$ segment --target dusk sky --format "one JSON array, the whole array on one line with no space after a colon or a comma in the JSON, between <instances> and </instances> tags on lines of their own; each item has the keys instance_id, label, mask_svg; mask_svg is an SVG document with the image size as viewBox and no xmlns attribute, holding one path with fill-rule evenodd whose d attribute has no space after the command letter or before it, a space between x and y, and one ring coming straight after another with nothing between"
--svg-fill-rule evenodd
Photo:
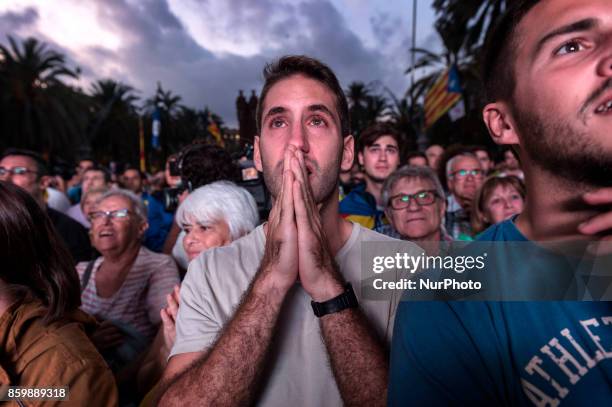
<instances>
[{"instance_id":1,"label":"dusk sky","mask_svg":"<svg viewBox=\"0 0 612 407\"><path fill-rule=\"evenodd\" d=\"M236 126L235 100L240 88L248 95L254 88L258 93L263 83L261 73L265 63L285 54L307 54L318 58L330 65L338 75L344 87L354 80L367 82L378 80L399 96L404 95L410 80L404 73L410 62L412 0L371 1L363 0L49 0L0 0L0 43L7 44L7 35L22 38L33 36L48 43L50 47L67 55L70 67L79 66L83 74L78 84L87 91L92 80L110 78L132 85L142 99L152 97L157 81L183 98L182 103L193 108L208 106L231 126ZM432 28L434 19L429 0L418 0L417 46L438 50L440 42Z\"/></svg>"}]
</instances>

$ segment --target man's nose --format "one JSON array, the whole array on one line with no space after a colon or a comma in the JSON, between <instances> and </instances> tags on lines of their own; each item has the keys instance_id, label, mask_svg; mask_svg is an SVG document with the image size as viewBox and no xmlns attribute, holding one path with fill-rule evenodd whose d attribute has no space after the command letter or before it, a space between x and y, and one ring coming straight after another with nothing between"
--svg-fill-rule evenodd
<instances>
[{"instance_id":1,"label":"man's nose","mask_svg":"<svg viewBox=\"0 0 612 407\"><path fill-rule=\"evenodd\" d=\"M412 212L417 211L418 211L422 208L421 207L417 202L415 198L411 198L408 203L407 209Z\"/></svg>"},{"instance_id":2,"label":"man's nose","mask_svg":"<svg viewBox=\"0 0 612 407\"><path fill-rule=\"evenodd\" d=\"M605 77L612 78L612 35L609 35L605 42L605 47L603 56L600 61L597 67L598 74Z\"/></svg>"},{"instance_id":3,"label":"man's nose","mask_svg":"<svg viewBox=\"0 0 612 407\"><path fill-rule=\"evenodd\" d=\"M302 123L295 123L291 128L291 133L289 143L304 152L309 152L309 147L307 134L307 130Z\"/></svg>"}]
</instances>

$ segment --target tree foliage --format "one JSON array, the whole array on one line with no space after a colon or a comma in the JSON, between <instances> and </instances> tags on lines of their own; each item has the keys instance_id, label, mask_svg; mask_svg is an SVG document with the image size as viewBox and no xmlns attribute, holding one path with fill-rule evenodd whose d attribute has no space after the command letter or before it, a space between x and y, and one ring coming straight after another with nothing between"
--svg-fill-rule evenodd
<instances>
[{"instance_id":1,"label":"tree foliage","mask_svg":"<svg viewBox=\"0 0 612 407\"><path fill-rule=\"evenodd\" d=\"M0 45L0 131L3 135L0 143L3 148L11 146L52 151L71 151L83 141L85 127L83 98L76 91L65 84L65 79L78 77L78 70L68 69L64 56L52 50L48 49L46 45L33 38L28 38L20 44L13 37L8 36L9 46Z\"/></svg>"},{"instance_id":2,"label":"tree foliage","mask_svg":"<svg viewBox=\"0 0 612 407\"><path fill-rule=\"evenodd\" d=\"M466 116L457 123L453 123L445 116L427 130L431 142L449 144L455 142L488 144L490 140L483 125L480 112L484 102L484 92L480 75L481 57L483 49L491 34L493 27L507 7L507 0L434 0L432 6L436 14L435 29L441 40L443 47L442 51L438 53L418 48L413 51L419 56L414 66L407 69L406 73L410 73L414 70L419 74L419 78L407 92L407 96L413 103L413 120L422 122L423 107L425 96L442 72L454 64L460 73L461 84L466 111Z\"/></svg>"},{"instance_id":3,"label":"tree foliage","mask_svg":"<svg viewBox=\"0 0 612 407\"><path fill-rule=\"evenodd\" d=\"M96 80L86 92L69 85L69 81L80 78L79 68L69 69L65 57L34 38L29 38L21 41L9 36L7 46L0 46L0 151L10 147L26 148L70 160L76 159L79 154L91 155L100 162L116 161L137 164L139 157L139 132L141 123L149 160L159 166L169 154L175 152L195 139L210 137L207 129L210 117L224 132L222 119L207 108L201 110L189 108L183 105L181 96L164 87L159 82L155 94L141 102L138 90L127 84L110 79ZM153 151L150 147L152 114L155 107L160 109L162 119L161 134L162 152Z\"/></svg>"}]
</instances>

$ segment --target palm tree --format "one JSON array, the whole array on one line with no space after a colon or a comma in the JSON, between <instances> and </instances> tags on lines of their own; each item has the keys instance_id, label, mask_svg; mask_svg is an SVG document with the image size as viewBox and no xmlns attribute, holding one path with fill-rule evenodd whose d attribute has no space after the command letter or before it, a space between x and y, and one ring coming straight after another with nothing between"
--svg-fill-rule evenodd
<instances>
[{"instance_id":1,"label":"palm tree","mask_svg":"<svg viewBox=\"0 0 612 407\"><path fill-rule=\"evenodd\" d=\"M154 96L146 101L145 102L145 110L146 108L150 114L156 106L164 110L168 115L173 116L179 112L184 106L180 104L182 97L178 95L174 95L171 90L164 90L160 82L158 82L156 92Z\"/></svg>"},{"instance_id":2,"label":"palm tree","mask_svg":"<svg viewBox=\"0 0 612 407\"><path fill-rule=\"evenodd\" d=\"M138 156L138 115L135 103L138 99L133 88L128 85L109 79L95 81L91 87L91 117L88 135L94 151L107 159L123 161L134 161Z\"/></svg>"},{"instance_id":3,"label":"palm tree","mask_svg":"<svg viewBox=\"0 0 612 407\"><path fill-rule=\"evenodd\" d=\"M183 140L188 136L179 134L179 127L177 124L177 118L179 114L186 107L179 103L183 97L173 94L172 90L164 90L160 82L158 82L156 91L153 97L145 100L144 108L150 118L156 108L159 109L161 118L161 132L160 143L163 157L167 156L170 151L174 151L179 146L183 144Z\"/></svg>"},{"instance_id":4,"label":"palm tree","mask_svg":"<svg viewBox=\"0 0 612 407\"><path fill-rule=\"evenodd\" d=\"M351 123L351 129L353 134L357 139L364 129L384 116L388 108L388 104L385 96L378 91L380 84L377 82L371 82L367 84L360 82L351 82L345 92L349 106L349 111Z\"/></svg>"},{"instance_id":5,"label":"palm tree","mask_svg":"<svg viewBox=\"0 0 612 407\"><path fill-rule=\"evenodd\" d=\"M404 138L406 144L403 148L407 151L416 149L417 146L416 141L416 131L413 120L414 112L413 108L420 107L411 105L409 99L405 97L399 100L389 89L385 88L392 102L389 106L388 114L391 122Z\"/></svg>"},{"instance_id":6,"label":"palm tree","mask_svg":"<svg viewBox=\"0 0 612 407\"><path fill-rule=\"evenodd\" d=\"M2 140L3 147L21 147L48 152L62 152L63 156L71 155L82 142L87 116L85 106L81 103L82 97L79 92L67 86L62 80L67 79L76 79L79 75L78 69L72 70L67 67L65 57L56 51L47 49L46 45L33 38L28 38L19 45L13 37L8 36L9 47L0 44L0 130L3 135Z\"/></svg>"},{"instance_id":7,"label":"palm tree","mask_svg":"<svg viewBox=\"0 0 612 407\"><path fill-rule=\"evenodd\" d=\"M436 13L436 29L441 36L447 49L454 54L464 53L473 56L478 55L481 48L488 40L494 26L507 7L508 0L434 0L432 6Z\"/></svg>"}]
</instances>

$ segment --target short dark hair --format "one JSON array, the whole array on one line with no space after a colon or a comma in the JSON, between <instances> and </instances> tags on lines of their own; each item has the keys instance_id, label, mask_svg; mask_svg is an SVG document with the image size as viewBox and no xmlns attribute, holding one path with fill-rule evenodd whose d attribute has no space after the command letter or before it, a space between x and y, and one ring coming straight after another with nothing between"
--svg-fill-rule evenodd
<instances>
[{"instance_id":1,"label":"short dark hair","mask_svg":"<svg viewBox=\"0 0 612 407\"><path fill-rule=\"evenodd\" d=\"M240 181L240 169L233 161L229 153L223 148L216 145L208 144L193 144L186 147L181 151L179 159L179 167L182 182L191 186L192 190L204 185L217 181L226 180L236 182Z\"/></svg>"},{"instance_id":2,"label":"short dark hair","mask_svg":"<svg viewBox=\"0 0 612 407\"><path fill-rule=\"evenodd\" d=\"M14 148L10 148L5 150L0 160L10 156L24 156L29 158L34 161L37 168L37 174L38 178L48 174L48 168L47 163L43 157L38 153L31 150Z\"/></svg>"},{"instance_id":3,"label":"short dark hair","mask_svg":"<svg viewBox=\"0 0 612 407\"><path fill-rule=\"evenodd\" d=\"M37 299L46 307L43 322L49 323L62 318L67 313L75 310L81 305L80 292L80 283L70 254L43 208L27 192L10 183L0 181L0 262L3 266L0 272L0 278L8 287L10 292L19 299Z\"/></svg>"},{"instance_id":4,"label":"short dark hair","mask_svg":"<svg viewBox=\"0 0 612 407\"><path fill-rule=\"evenodd\" d=\"M330 89L336 98L336 108L340 119L341 133L343 137L351 135L348 105L345 94L335 74L328 66L313 58L303 55L289 55L283 57L272 63L267 64L263 70L263 74L265 81L258 103L256 115L257 129L258 134L261 134L263 109L265 99L271 87L280 81L295 75L302 75L310 79L316 80Z\"/></svg>"},{"instance_id":5,"label":"short dark hair","mask_svg":"<svg viewBox=\"0 0 612 407\"><path fill-rule=\"evenodd\" d=\"M132 170L137 172L142 180L146 180L146 175L138 168L134 166L126 166L122 172L122 176L123 175L129 170Z\"/></svg>"},{"instance_id":6,"label":"short dark hair","mask_svg":"<svg viewBox=\"0 0 612 407\"><path fill-rule=\"evenodd\" d=\"M401 141L401 137L399 133L395 128L388 124L384 123L376 123L366 128L360 135L359 139L357 152L363 152L365 148L370 146L374 144L378 138L385 136L389 136L393 138L396 142L398 144L398 148L402 149L401 148L403 144Z\"/></svg>"},{"instance_id":7,"label":"short dark hair","mask_svg":"<svg viewBox=\"0 0 612 407\"><path fill-rule=\"evenodd\" d=\"M104 175L104 179L106 183L110 183L112 180L110 171L105 167L100 165L94 164L94 166L86 169L83 173L83 175L88 172L93 171L102 172Z\"/></svg>"},{"instance_id":8,"label":"short dark hair","mask_svg":"<svg viewBox=\"0 0 612 407\"><path fill-rule=\"evenodd\" d=\"M473 146L469 146L470 151L475 154L478 151L482 151L486 152L490 160L492 157L492 155L490 150L486 147L482 145L471 145Z\"/></svg>"},{"instance_id":9,"label":"short dark hair","mask_svg":"<svg viewBox=\"0 0 612 407\"><path fill-rule=\"evenodd\" d=\"M533 7L539 3L539 0L515 0L509 2L508 8L496 25L485 47L482 76L484 82L487 102L492 102L498 100L502 100L511 101L515 87L515 76L514 72L517 44L517 36L516 29L523 18Z\"/></svg>"},{"instance_id":10,"label":"short dark hair","mask_svg":"<svg viewBox=\"0 0 612 407\"><path fill-rule=\"evenodd\" d=\"M423 158L428 162L427 155L426 157L425 153L418 151L410 151L405 154L405 158L404 162L408 163L412 158L414 158L418 157Z\"/></svg>"}]
</instances>

